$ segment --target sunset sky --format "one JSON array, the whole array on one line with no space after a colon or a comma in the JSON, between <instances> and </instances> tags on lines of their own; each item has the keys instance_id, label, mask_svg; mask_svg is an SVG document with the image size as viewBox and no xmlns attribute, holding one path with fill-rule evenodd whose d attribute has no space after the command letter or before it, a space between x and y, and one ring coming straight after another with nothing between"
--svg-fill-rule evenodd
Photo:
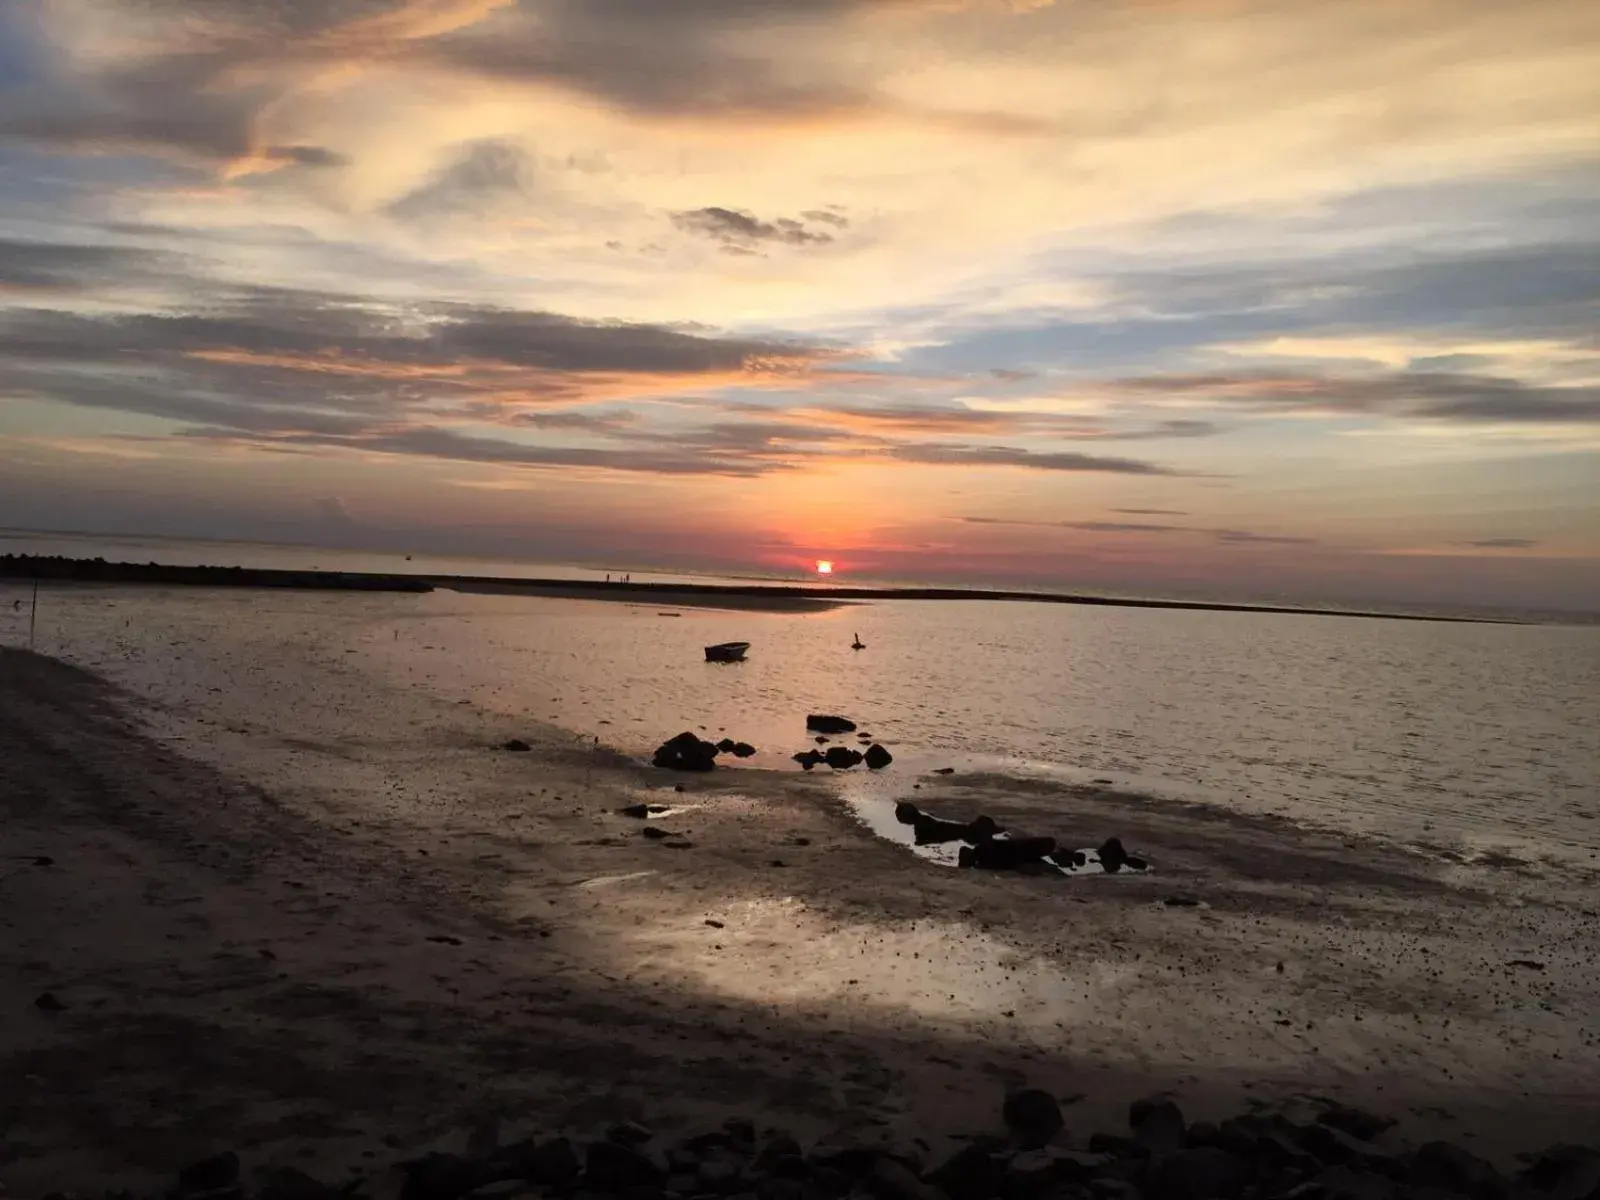
<instances>
[{"instance_id":1,"label":"sunset sky","mask_svg":"<svg viewBox=\"0 0 1600 1200\"><path fill-rule=\"evenodd\" d=\"M741 571L799 571L827 557L838 576L1600 607L1600 4L1578 0L69 0L0 0L0 526L210 536Z\"/></svg>"}]
</instances>

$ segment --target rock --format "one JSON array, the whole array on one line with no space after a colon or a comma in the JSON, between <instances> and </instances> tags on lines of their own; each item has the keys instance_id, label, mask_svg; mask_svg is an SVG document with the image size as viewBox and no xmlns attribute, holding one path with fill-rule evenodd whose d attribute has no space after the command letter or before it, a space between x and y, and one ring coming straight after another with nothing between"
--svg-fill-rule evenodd
<instances>
[{"instance_id":1,"label":"rock","mask_svg":"<svg viewBox=\"0 0 1600 1200\"><path fill-rule=\"evenodd\" d=\"M66 1011L68 1006L51 992L46 992L39 995L34 1002L34 1007L40 1011L54 1013Z\"/></svg>"},{"instance_id":2,"label":"rock","mask_svg":"<svg viewBox=\"0 0 1600 1200\"><path fill-rule=\"evenodd\" d=\"M837 715L809 714L806 719L806 729L816 733L835 734L856 732L857 726L853 721Z\"/></svg>"},{"instance_id":3,"label":"rock","mask_svg":"<svg viewBox=\"0 0 1600 1200\"><path fill-rule=\"evenodd\" d=\"M737 742L732 746L731 751L734 756L741 759L748 758L754 756L757 752L755 747L747 743Z\"/></svg>"},{"instance_id":4,"label":"rock","mask_svg":"<svg viewBox=\"0 0 1600 1200\"><path fill-rule=\"evenodd\" d=\"M938 775L944 775L946 776L954 774L954 768L945 767L936 769L931 773Z\"/></svg>"},{"instance_id":5,"label":"rock","mask_svg":"<svg viewBox=\"0 0 1600 1200\"><path fill-rule=\"evenodd\" d=\"M1568 1163L1551 1184L1542 1200L1592 1200L1600 1195L1600 1153L1589 1151L1589 1157L1576 1159Z\"/></svg>"},{"instance_id":6,"label":"rock","mask_svg":"<svg viewBox=\"0 0 1600 1200\"><path fill-rule=\"evenodd\" d=\"M959 855L960 865L992 870L1013 870L1042 861L1056 849L1055 839L1048 837L1030 837L1026 838L1003 839L997 838L980 841L976 845L963 848Z\"/></svg>"},{"instance_id":7,"label":"rock","mask_svg":"<svg viewBox=\"0 0 1600 1200\"><path fill-rule=\"evenodd\" d=\"M41 855L32 858L31 863L34 867L40 867L47 868L53 866L55 860L50 856Z\"/></svg>"},{"instance_id":8,"label":"rock","mask_svg":"<svg viewBox=\"0 0 1600 1200\"><path fill-rule=\"evenodd\" d=\"M924 815L917 806L906 801L896 802L895 811L896 822L907 825L913 825Z\"/></svg>"},{"instance_id":9,"label":"rock","mask_svg":"<svg viewBox=\"0 0 1600 1200\"><path fill-rule=\"evenodd\" d=\"M632 1187L659 1186L665 1175L658 1165L638 1149L608 1141L599 1141L589 1145L586 1156L583 1182L587 1189L605 1191L620 1191Z\"/></svg>"},{"instance_id":10,"label":"rock","mask_svg":"<svg viewBox=\"0 0 1600 1200\"><path fill-rule=\"evenodd\" d=\"M399 1194L399 1200L458 1200L476 1188L493 1181L492 1174L483 1163L455 1154L431 1153L422 1158L399 1164L406 1176Z\"/></svg>"},{"instance_id":11,"label":"rock","mask_svg":"<svg viewBox=\"0 0 1600 1200\"><path fill-rule=\"evenodd\" d=\"M730 1157L717 1157L702 1161L696 1173L696 1183L703 1191L718 1194L726 1194L737 1190L743 1176L742 1166Z\"/></svg>"},{"instance_id":12,"label":"rock","mask_svg":"<svg viewBox=\"0 0 1600 1200\"><path fill-rule=\"evenodd\" d=\"M582 1165L570 1141L565 1137L555 1137L536 1144L530 1141L518 1144L515 1161L517 1174L526 1179L558 1191L568 1190L576 1183L581 1173ZM514 1148L508 1147L497 1153L497 1158L507 1158Z\"/></svg>"},{"instance_id":13,"label":"rock","mask_svg":"<svg viewBox=\"0 0 1600 1200\"><path fill-rule=\"evenodd\" d=\"M1314 1124L1300 1129L1295 1139L1302 1148L1315 1156L1323 1163L1330 1166L1350 1164L1363 1165L1369 1169L1393 1163L1392 1156L1366 1142L1325 1124Z\"/></svg>"},{"instance_id":14,"label":"rock","mask_svg":"<svg viewBox=\"0 0 1600 1200\"><path fill-rule=\"evenodd\" d=\"M654 1139L654 1133L646 1127L635 1122L625 1122L611 1126L606 1133L607 1140L623 1146L640 1147Z\"/></svg>"},{"instance_id":15,"label":"rock","mask_svg":"<svg viewBox=\"0 0 1600 1200\"><path fill-rule=\"evenodd\" d=\"M1054 1193L1060 1185L1068 1180L1070 1168L1065 1160L1059 1159L1046 1148L1019 1153L1010 1161L1000 1189L1005 1200L1036 1200Z\"/></svg>"},{"instance_id":16,"label":"rock","mask_svg":"<svg viewBox=\"0 0 1600 1200\"><path fill-rule=\"evenodd\" d=\"M800 764L804 769L809 771L817 765L826 761L824 756L821 752L814 750L809 750L793 755L793 760Z\"/></svg>"},{"instance_id":17,"label":"rock","mask_svg":"<svg viewBox=\"0 0 1600 1200\"><path fill-rule=\"evenodd\" d=\"M514 738L503 743L503 749L513 752L528 752L532 750L531 744L524 740Z\"/></svg>"},{"instance_id":18,"label":"rock","mask_svg":"<svg viewBox=\"0 0 1600 1200\"><path fill-rule=\"evenodd\" d=\"M798 1161L801 1174L792 1177L803 1177L805 1166L802 1147L797 1140L787 1134L777 1134L768 1139L756 1156L755 1164L758 1169L777 1174L788 1174L795 1170L794 1161Z\"/></svg>"},{"instance_id":19,"label":"rock","mask_svg":"<svg viewBox=\"0 0 1600 1200\"><path fill-rule=\"evenodd\" d=\"M1175 895L1164 898L1163 903L1166 907L1181 908L1192 908L1199 907L1201 902L1198 898L1185 895Z\"/></svg>"},{"instance_id":20,"label":"rock","mask_svg":"<svg viewBox=\"0 0 1600 1200\"><path fill-rule=\"evenodd\" d=\"M991 1200L999 1191L1008 1169L1004 1159L993 1154L987 1146L975 1143L961 1148L926 1177L952 1200Z\"/></svg>"},{"instance_id":21,"label":"rock","mask_svg":"<svg viewBox=\"0 0 1600 1200\"><path fill-rule=\"evenodd\" d=\"M1135 1101L1130 1107L1129 1122L1135 1141L1144 1147L1153 1156L1172 1154L1184 1148L1186 1140L1186 1124L1182 1113L1176 1103L1162 1097L1152 1097Z\"/></svg>"},{"instance_id":22,"label":"rock","mask_svg":"<svg viewBox=\"0 0 1600 1200\"><path fill-rule=\"evenodd\" d=\"M1189 1124L1186 1131L1185 1140L1185 1145L1190 1147L1197 1146L1215 1145L1219 1144L1220 1131L1216 1124L1206 1121L1198 1121Z\"/></svg>"},{"instance_id":23,"label":"rock","mask_svg":"<svg viewBox=\"0 0 1600 1200\"><path fill-rule=\"evenodd\" d=\"M1347 1166L1331 1167L1316 1175L1309 1183L1319 1191L1322 1200L1396 1200L1397 1186L1393 1181L1380 1174L1357 1170Z\"/></svg>"},{"instance_id":24,"label":"rock","mask_svg":"<svg viewBox=\"0 0 1600 1200\"><path fill-rule=\"evenodd\" d=\"M693 733L686 731L671 739L658 748L652 761L654 766L670 770L703 772L712 770L717 752L716 746L701 739Z\"/></svg>"},{"instance_id":25,"label":"rock","mask_svg":"<svg viewBox=\"0 0 1600 1200\"><path fill-rule=\"evenodd\" d=\"M643 837L653 840L664 841L671 839L680 838L683 834L665 830L656 826L647 825L639 831Z\"/></svg>"},{"instance_id":26,"label":"rock","mask_svg":"<svg viewBox=\"0 0 1600 1200\"><path fill-rule=\"evenodd\" d=\"M1145 1157L1146 1150L1131 1138L1104 1132L1096 1132L1089 1137L1088 1148L1091 1154L1109 1156L1120 1159Z\"/></svg>"},{"instance_id":27,"label":"rock","mask_svg":"<svg viewBox=\"0 0 1600 1200\"><path fill-rule=\"evenodd\" d=\"M1443 1141L1433 1141L1418 1147L1411 1157L1407 1174L1412 1186L1444 1188L1478 1200L1495 1200L1506 1192L1506 1182L1494 1166L1464 1149Z\"/></svg>"},{"instance_id":28,"label":"rock","mask_svg":"<svg viewBox=\"0 0 1600 1200\"><path fill-rule=\"evenodd\" d=\"M969 837L970 829L969 825L940 819L924 813L919 813L913 823L915 843L919 845L943 844L955 841L972 841L977 839Z\"/></svg>"},{"instance_id":29,"label":"rock","mask_svg":"<svg viewBox=\"0 0 1600 1200\"><path fill-rule=\"evenodd\" d=\"M850 769L863 761L863 755L858 751L847 747L835 746L827 750L824 760L830 768L839 769Z\"/></svg>"},{"instance_id":30,"label":"rock","mask_svg":"<svg viewBox=\"0 0 1600 1200\"><path fill-rule=\"evenodd\" d=\"M868 1181L874 1193L886 1200L943 1200L942 1194L929 1184L924 1182L904 1163L894 1158L885 1156L877 1159L871 1170Z\"/></svg>"},{"instance_id":31,"label":"rock","mask_svg":"<svg viewBox=\"0 0 1600 1200\"><path fill-rule=\"evenodd\" d=\"M190 1192L210 1192L231 1187L238 1182L240 1171L240 1161L237 1154L229 1150L193 1162L181 1169L178 1175L178 1182L181 1189Z\"/></svg>"},{"instance_id":32,"label":"rock","mask_svg":"<svg viewBox=\"0 0 1600 1200\"><path fill-rule=\"evenodd\" d=\"M1249 1163L1218 1147L1197 1147L1166 1156L1152 1169L1159 1195L1172 1200L1217 1200L1238 1195L1251 1177Z\"/></svg>"},{"instance_id":33,"label":"rock","mask_svg":"<svg viewBox=\"0 0 1600 1200\"><path fill-rule=\"evenodd\" d=\"M1006 1096L1002 1110L1004 1124L1017 1144L1025 1149L1036 1149L1052 1141L1064 1129L1064 1119L1059 1105L1053 1096L1041 1089L1023 1089Z\"/></svg>"},{"instance_id":34,"label":"rock","mask_svg":"<svg viewBox=\"0 0 1600 1200\"><path fill-rule=\"evenodd\" d=\"M816 745L826 745L831 742L831 738L822 735L818 735L813 739Z\"/></svg>"},{"instance_id":35,"label":"rock","mask_svg":"<svg viewBox=\"0 0 1600 1200\"><path fill-rule=\"evenodd\" d=\"M877 743L873 743L867 750L865 754L865 763L870 770L880 770L893 763L893 758L889 751Z\"/></svg>"},{"instance_id":36,"label":"rock","mask_svg":"<svg viewBox=\"0 0 1600 1200\"><path fill-rule=\"evenodd\" d=\"M733 751L737 743L731 738L724 737L716 743L717 750L722 753L727 753Z\"/></svg>"},{"instance_id":37,"label":"rock","mask_svg":"<svg viewBox=\"0 0 1600 1200\"><path fill-rule=\"evenodd\" d=\"M1529 1165L1521 1176L1522 1180L1540 1191L1551 1191L1557 1189L1558 1185L1574 1166L1600 1164L1600 1150L1572 1144L1557 1144L1537 1153L1520 1156Z\"/></svg>"},{"instance_id":38,"label":"rock","mask_svg":"<svg viewBox=\"0 0 1600 1200\"><path fill-rule=\"evenodd\" d=\"M723 1122L723 1129L735 1146L744 1151L749 1152L754 1150L757 1137L755 1122L748 1117L730 1117Z\"/></svg>"},{"instance_id":39,"label":"rock","mask_svg":"<svg viewBox=\"0 0 1600 1200\"><path fill-rule=\"evenodd\" d=\"M1394 1119L1376 1115L1358 1108L1342 1105L1336 1105L1321 1112L1316 1119L1318 1123L1332 1127L1352 1137L1367 1141L1371 1141L1396 1124Z\"/></svg>"},{"instance_id":40,"label":"rock","mask_svg":"<svg viewBox=\"0 0 1600 1200\"><path fill-rule=\"evenodd\" d=\"M294 1167L260 1167L255 1173L261 1179L261 1185L255 1193L256 1200L341 1200L345 1191L322 1182Z\"/></svg>"},{"instance_id":41,"label":"rock","mask_svg":"<svg viewBox=\"0 0 1600 1200\"><path fill-rule=\"evenodd\" d=\"M725 927L725 923L720 920L709 918L704 921L704 925L717 929L721 929Z\"/></svg>"},{"instance_id":42,"label":"rock","mask_svg":"<svg viewBox=\"0 0 1600 1200\"><path fill-rule=\"evenodd\" d=\"M1121 870L1127 863L1129 858L1119 838L1111 837L1102 844L1098 851L1101 864L1106 873L1115 873Z\"/></svg>"}]
</instances>

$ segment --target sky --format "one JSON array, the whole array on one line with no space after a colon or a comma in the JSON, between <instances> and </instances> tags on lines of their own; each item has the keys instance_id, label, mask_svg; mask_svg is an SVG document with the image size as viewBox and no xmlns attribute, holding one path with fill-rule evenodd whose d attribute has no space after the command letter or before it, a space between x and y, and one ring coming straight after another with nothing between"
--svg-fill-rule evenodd
<instances>
[{"instance_id":1,"label":"sky","mask_svg":"<svg viewBox=\"0 0 1600 1200\"><path fill-rule=\"evenodd\" d=\"M1600 595L1600 6L1580 0L453 0L5 0L0 5L0 527L232 538L784 574L830 559L839 577L1594 608Z\"/></svg>"}]
</instances>

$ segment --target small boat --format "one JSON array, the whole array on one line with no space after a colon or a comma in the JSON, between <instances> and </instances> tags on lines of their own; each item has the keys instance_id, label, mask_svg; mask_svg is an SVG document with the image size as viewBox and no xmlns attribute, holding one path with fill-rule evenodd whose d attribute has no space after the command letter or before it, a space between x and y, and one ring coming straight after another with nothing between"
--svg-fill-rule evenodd
<instances>
[{"instance_id":1,"label":"small boat","mask_svg":"<svg viewBox=\"0 0 1600 1200\"><path fill-rule=\"evenodd\" d=\"M743 660L751 643L739 641L718 644L705 647L705 654L707 662L735 662Z\"/></svg>"}]
</instances>

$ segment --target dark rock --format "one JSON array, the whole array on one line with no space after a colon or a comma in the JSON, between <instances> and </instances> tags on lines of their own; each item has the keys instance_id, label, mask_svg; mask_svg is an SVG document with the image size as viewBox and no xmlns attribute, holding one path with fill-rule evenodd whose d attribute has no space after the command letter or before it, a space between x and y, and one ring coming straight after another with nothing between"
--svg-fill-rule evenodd
<instances>
[{"instance_id":1,"label":"dark rock","mask_svg":"<svg viewBox=\"0 0 1600 1200\"><path fill-rule=\"evenodd\" d=\"M1302 1148L1329 1166L1352 1164L1374 1169L1392 1164L1392 1156L1368 1143L1325 1124L1314 1124L1298 1130L1295 1139Z\"/></svg>"},{"instance_id":2,"label":"dark rock","mask_svg":"<svg viewBox=\"0 0 1600 1200\"><path fill-rule=\"evenodd\" d=\"M425 940L432 943L455 946L459 946L464 944L461 938L451 935L428 935Z\"/></svg>"},{"instance_id":3,"label":"dark rock","mask_svg":"<svg viewBox=\"0 0 1600 1200\"><path fill-rule=\"evenodd\" d=\"M635 1122L625 1122L611 1126L606 1133L606 1139L620 1145L639 1148L654 1139L654 1133L646 1127Z\"/></svg>"},{"instance_id":4,"label":"dark rock","mask_svg":"<svg viewBox=\"0 0 1600 1200\"><path fill-rule=\"evenodd\" d=\"M777 1174L790 1174L796 1170L794 1163L798 1161L800 1174L791 1177L803 1177L808 1170L804 1162L802 1147L797 1140L787 1134L778 1134L765 1141L756 1157L755 1164L758 1169Z\"/></svg>"},{"instance_id":5,"label":"dark rock","mask_svg":"<svg viewBox=\"0 0 1600 1200\"><path fill-rule=\"evenodd\" d=\"M1107 873L1115 873L1119 871L1127 864L1128 856L1119 838L1111 837L1104 842L1098 850L1101 865Z\"/></svg>"},{"instance_id":6,"label":"dark rock","mask_svg":"<svg viewBox=\"0 0 1600 1200\"><path fill-rule=\"evenodd\" d=\"M637 819L646 819L651 813L651 806L641 803L624 807L618 811L622 815Z\"/></svg>"},{"instance_id":7,"label":"dark rock","mask_svg":"<svg viewBox=\"0 0 1600 1200\"><path fill-rule=\"evenodd\" d=\"M719 920L707 918L704 922L705 925L716 929L721 929L725 927L725 923Z\"/></svg>"},{"instance_id":8,"label":"dark rock","mask_svg":"<svg viewBox=\"0 0 1600 1200\"><path fill-rule=\"evenodd\" d=\"M955 772L953 768L946 767L944 768L936 768L932 773L939 775L951 775Z\"/></svg>"},{"instance_id":9,"label":"dark rock","mask_svg":"<svg viewBox=\"0 0 1600 1200\"><path fill-rule=\"evenodd\" d=\"M716 743L717 750L722 753L727 753L733 751L737 743L731 738L724 737Z\"/></svg>"},{"instance_id":10,"label":"dark rock","mask_svg":"<svg viewBox=\"0 0 1600 1200\"><path fill-rule=\"evenodd\" d=\"M833 746L827 750L824 761L833 769L850 769L863 761L863 755L858 751L844 746Z\"/></svg>"},{"instance_id":11,"label":"dark rock","mask_svg":"<svg viewBox=\"0 0 1600 1200\"><path fill-rule=\"evenodd\" d=\"M354 1189L348 1185L344 1190L324 1183L296 1168L280 1167L259 1168L256 1172L262 1183L254 1194L257 1200L339 1200Z\"/></svg>"},{"instance_id":12,"label":"dark rock","mask_svg":"<svg viewBox=\"0 0 1600 1200\"><path fill-rule=\"evenodd\" d=\"M1120 1159L1145 1157L1148 1151L1129 1137L1102 1132L1096 1132L1089 1137L1088 1148L1092 1154L1107 1155Z\"/></svg>"},{"instance_id":13,"label":"dark rock","mask_svg":"<svg viewBox=\"0 0 1600 1200\"><path fill-rule=\"evenodd\" d=\"M642 836L648 839L662 841L682 837L679 833L668 831L656 826L647 825L640 830Z\"/></svg>"},{"instance_id":14,"label":"dark rock","mask_svg":"<svg viewBox=\"0 0 1600 1200\"><path fill-rule=\"evenodd\" d=\"M985 1145L974 1143L963 1147L928 1175L927 1179L953 1200L991 1200L999 1191L1007 1171L1007 1161L996 1155Z\"/></svg>"},{"instance_id":15,"label":"dark rock","mask_svg":"<svg viewBox=\"0 0 1600 1200\"><path fill-rule=\"evenodd\" d=\"M732 1117L724 1121L723 1128L735 1146L745 1151L753 1151L757 1140L756 1126L753 1120L745 1117Z\"/></svg>"},{"instance_id":16,"label":"dark rock","mask_svg":"<svg viewBox=\"0 0 1600 1200\"><path fill-rule=\"evenodd\" d=\"M869 769L878 770L885 768L893 762L893 758L889 751L877 743L873 743L865 753L865 763Z\"/></svg>"},{"instance_id":17,"label":"dark rock","mask_svg":"<svg viewBox=\"0 0 1600 1200\"><path fill-rule=\"evenodd\" d=\"M52 1013L66 1011L68 1006L51 992L46 992L39 995L34 1002L35 1008L41 1011Z\"/></svg>"},{"instance_id":18,"label":"dark rock","mask_svg":"<svg viewBox=\"0 0 1600 1200\"><path fill-rule=\"evenodd\" d=\"M558 1191L568 1190L576 1183L581 1173L582 1165L569 1139L561 1136L536 1143L531 1140L520 1142L496 1151L495 1160L503 1164L508 1172L516 1176Z\"/></svg>"},{"instance_id":19,"label":"dark rock","mask_svg":"<svg viewBox=\"0 0 1600 1200\"><path fill-rule=\"evenodd\" d=\"M1396 1200L1398 1189L1393 1181L1382 1175L1345 1166L1330 1168L1316 1175L1309 1183L1319 1194L1322 1200Z\"/></svg>"},{"instance_id":20,"label":"dark rock","mask_svg":"<svg viewBox=\"0 0 1600 1200\"><path fill-rule=\"evenodd\" d=\"M730 1157L713 1157L701 1162L696 1174L696 1183L706 1192L717 1194L727 1194L737 1190L743 1178L743 1169L738 1161Z\"/></svg>"},{"instance_id":21,"label":"dark rock","mask_svg":"<svg viewBox=\"0 0 1600 1200\"><path fill-rule=\"evenodd\" d=\"M909 825L913 825L924 815L917 806L909 802L903 801L895 803L895 815L898 823Z\"/></svg>"},{"instance_id":22,"label":"dark rock","mask_svg":"<svg viewBox=\"0 0 1600 1200\"><path fill-rule=\"evenodd\" d=\"M178 1175L178 1183L182 1190L192 1192L209 1192L231 1187L238 1182L240 1171L240 1161L236 1153L229 1150L193 1162L181 1169Z\"/></svg>"},{"instance_id":23,"label":"dark rock","mask_svg":"<svg viewBox=\"0 0 1600 1200\"><path fill-rule=\"evenodd\" d=\"M814 742L818 745L825 745L830 743L831 739L826 736L819 735L814 738Z\"/></svg>"},{"instance_id":24,"label":"dark rock","mask_svg":"<svg viewBox=\"0 0 1600 1200\"><path fill-rule=\"evenodd\" d=\"M963 848L959 855L960 865L991 870L1014 870L1029 864L1041 862L1056 849L1055 839L1048 837L1029 837L1006 839L995 838L981 841L973 846Z\"/></svg>"},{"instance_id":25,"label":"dark rock","mask_svg":"<svg viewBox=\"0 0 1600 1200\"><path fill-rule=\"evenodd\" d=\"M431 1153L419 1159L400 1164L406 1178L399 1194L399 1200L456 1200L486 1183L493 1182L492 1174L482 1162L453 1154Z\"/></svg>"},{"instance_id":26,"label":"dark rock","mask_svg":"<svg viewBox=\"0 0 1600 1200\"><path fill-rule=\"evenodd\" d=\"M1198 1121L1190 1124L1186 1130L1185 1145L1189 1147L1215 1145L1219 1145L1220 1129L1216 1124L1208 1121Z\"/></svg>"},{"instance_id":27,"label":"dark rock","mask_svg":"<svg viewBox=\"0 0 1600 1200\"><path fill-rule=\"evenodd\" d=\"M1552 1191L1574 1166L1600 1163L1600 1150L1578 1145L1558 1144L1536 1153L1521 1156L1529 1165L1520 1178L1531 1186L1541 1191Z\"/></svg>"},{"instance_id":28,"label":"dark rock","mask_svg":"<svg viewBox=\"0 0 1600 1200\"><path fill-rule=\"evenodd\" d=\"M1342 1105L1336 1105L1320 1113L1317 1118L1318 1123L1332 1127L1352 1137L1368 1141L1374 1139L1396 1124L1395 1120L1374 1114L1358 1108Z\"/></svg>"},{"instance_id":29,"label":"dark rock","mask_svg":"<svg viewBox=\"0 0 1600 1200\"><path fill-rule=\"evenodd\" d=\"M1164 1155L1174 1153L1184 1148L1186 1136L1186 1124L1180 1108L1169 1099L1153 1097L1135 1101L1130 1107L1129 1124L1136 1142L1143 1146L1151 1155Z\"/></svg>"},{"instance_id":30,"label":"dark rock","mask_svg":"<svg viewBox=\"0 0 1600 1200\"><path fill-rule=\"evenodd\" d=\"M943 1200L941 1193L931 1185L922 1181L910 1167L895 1158L884 1156L878 1158L871 1170L868 1181L873 1192L884 1200Z\"/></svg>"},{"instance_id":31,"label":"dark rock","mask_svg":"<svg viewBox=\"0 0 1600 1200\"><path fill-rule=\"evenodd\" d=\"M1054 1097L1042 1089L1024 1089L1010 1093L1004 1101L1002 1115L1005 1126L1015 1141L1024 1149L1033 1149L1044 1146L1054 1139L1064 1128L1064 1119L1059 1105Z\"/></svg>"},{"instance_id":32,"label":"dark rock","mask_svg":"<svg viewBox=\"0 0 1600 1200\"><path fill-rule=\"evenodd\" d=\"M589 1145L585 1159L584 1185L590 1189L612 1192L638 1186L659 1186L664 1177L664 1172L655 1162L637 1148L608 1141L598 1141Z\"/></svg>"},{"instance_id":33,"label":"dark rock","mask_svg":"<svg viewBox=\"0 0 1600 1200\"><path fill-rule=\"evenodd\" d=\"M794 755L793 760L800 764L804 769L809 771L819 764L825 762L825 757L821 752L814 750L809 750Z\"/></svg>"},{"instance_id":34,"label":"dark rock","mask_svg":"<svg viewBox=\"0 0 1600 1200\"><path fill-rule=\"evenodd\" d=\"M510 739L503 744L503 749L514 752L528 752L532 750L531 744L524 740L520 739Z\"/></svg>"},{"instance_id":35,"label":"dark rock","mask_svg":"<svg viewBox=\"0 0 1600 1200\"><path fill-rule=\"evenodd\" d=\"M1039 1200L1043 1197L1054 1194L1069 1177L1067 1164L1045 1148L1017 1154L1010 1162L1002 1182L1001 1193L1005 1200Z\"/></svg>"},{"instance_id":36,"label":"dark rock","mask_svg":"<svg viewBox=\"0 0 1600 1200\"><path fill-rule=\"evenodd\" d=\"M975 840L968 837L969 828L967 824L944 820L920 812L913 824L915 843L919 845L943 844L955 841L966 841Z\"/></svg>"},{"instance_id":37,"label":"dark rock","mask_svg":"<svg viewBox=\"0 0 1600 1200\"><path fill-rule=\"evenodd\" d=\"M741 759L748 758L754 756L757 752L755 747L747 743L737 742L732 746L731 751L734 756Z\"/></svg>"},{"instance_id":38,"label":"dark rock","mask_svg":"<svg viewBox=\"0 0 1600 1200\"><path fill-rule=\"evenodd\" d=\"M1196 908L1202 903L1198 898L1184 895L1175 895L1164 898L1163 903L1166 907L1183 908Z\"/></svg>"},{"instance_id":39,"label":"dark rock","mask_svg":"<svg viewBox=\"0 0 1600 1200\"><path fill-rule=\"evenodd\" d=\"M659 747L652 760L654 766L670 770L702 772L713 770L718 749L714 744L703 740L693 733L686 730Z\"/></svg>"},{"instance_id":40,"label":"dark rock","mask_svg":"<svg viewBox=\"0 0 1600 1200\"><path fill-rule=\"evenodd\" d=\"M1218 1147L1196 1147L1168 1155L1152 1168L1158 1194L1171 1200L1217 1200L1238 1195L1250 1180L1252 1174L1248 1162Z\"/></svg>"},{"instance_id":41,"label":"dark rock","mask_svg":"<svg viewBox=\"0 0 1600 1200\"><path fill-rule=\"evenodd\" d=\"M1600 1195L1600 1152L1590 1150L1587 1158L1577 1158L1567 1164L1554 1179L1542 1200L1593 1200Z\"/></svg>"},{"instance_id":42,"label":"dark rock","mask_svg":"<svg viewBox=\"0 0 1600 1200\"><path fill-rule=\"evenodd\" d=\"M1420 1146L1411 1157L1407 1176L1413 1186L1444 1188L1478 1200L1495 1200L1507 1191L1506 1182L1494 1166L1464 1149L1444 1141L1433 1141Z\"/></svg>"},{"instance_id":43,"label":"dark rock","mask_svg":"<svg viewBox=\"0 0 1600 1200\"><path fill-rule=\"evenodd\" d=\"M857 731L857 726L853 721L837 715L809 714L806 719L806 728L812 732L829 734L852 733Z\"/></svg>"},{"instance_id":44,"label":"dark rock","mask_svg":"<svg viewBox=\"0 0 1600 1200\"><path fill-rule=\"evenodd\" d=\"M34 856L31 861L31 865L38 867L50 867L54 865L54 859L49 856Z\"/></svg>"}]
</instances>

